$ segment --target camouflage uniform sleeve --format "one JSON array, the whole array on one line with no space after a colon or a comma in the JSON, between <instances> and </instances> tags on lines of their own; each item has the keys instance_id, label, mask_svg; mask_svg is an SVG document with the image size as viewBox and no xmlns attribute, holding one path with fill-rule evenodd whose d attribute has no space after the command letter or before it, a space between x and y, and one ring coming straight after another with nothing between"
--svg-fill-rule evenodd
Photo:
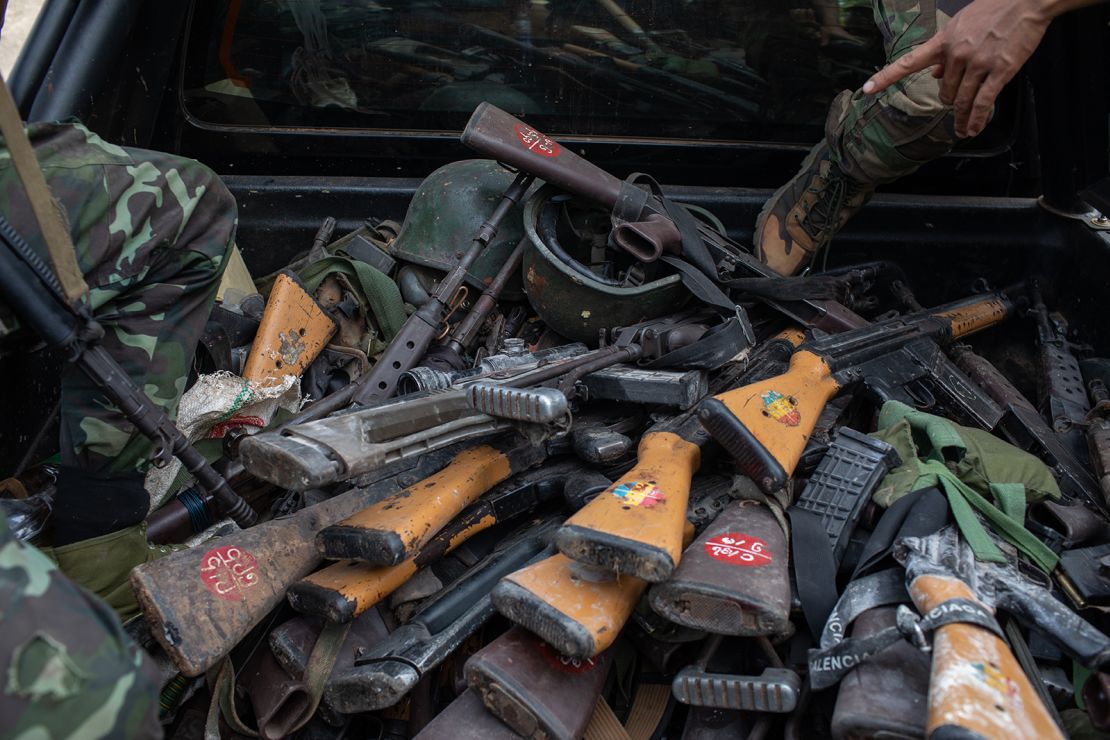
<instances>
[{"instance_id":1,"label":"camouflage uniform sleeve","mask_svg":"<svg viewBox=\"0 0 1110 740\"><path fill-rule=\"evenodd\" d=\"M953 109L939 100L940 82L932 76L931 68L907 76L876 95L864 95L861 90L842 93L833 103L825 131L832 159L855 183L875 186L894 181L915 171L922 165L949 152L956 143ZM972 0L874 0L874 19L882 33L888 61L893 61L933 36L953 16Z\"/></svg>"},{"instance_id":2,"label":"camouflage uniform sleeve","mask_svg":"<svg viewBox=\"0 0 1110 740\"><path fill-rule=\"evenodd\" d=\"M0 614L4 627L0 632L0 682L0 738L92 739L97 738L159 738L162 734L158 719L158 685L153 666L142 651L128 638L112 611L92 595L68 581L39 550L15 540L4 517L0 516Z\"/></svg>"},{"instance_id":3,"label":"camouflage uniform sleeve","mask_svg":"<svg viewBox=\"0 0 1110 740\"><path fill-rule=\"evenodd\" d=\"M158 152L123 148L106 142L81 125L69 123L35 123L27 128L47 181L69 224L80 267L91 289L90 300L94 315L105 331L104 346L152 400L174 419L198 340L203 332L237 225L235 200L212 171L196 161ZM152 447L78 370L69 369L62 382L62 462L100 477L146 472ZM0 147L0 209L39 254L47 254L7 152Z\"/></svg>"}]
</instances>

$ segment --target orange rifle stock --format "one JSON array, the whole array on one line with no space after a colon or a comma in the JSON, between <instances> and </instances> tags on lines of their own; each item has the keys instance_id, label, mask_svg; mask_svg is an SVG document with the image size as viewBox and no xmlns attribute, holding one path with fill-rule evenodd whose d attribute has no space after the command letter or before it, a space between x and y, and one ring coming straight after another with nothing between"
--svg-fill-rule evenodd
<instances>
[{"instance_id":1,"label":"orange rifle stock","mask_svg":"<svg viewBox=\"0 0 1110 740\"><path fill-rule=\"evenodd\" d=\"M460 513L414 556L397 565L380 566L354 560L338 561L303 579L289 588L287 595L292 606L299 612L323 617L333 622L348 622L376 604L411 578L418 569L439 559L482 531L530 512L563 493L563 484L568 476L581 470L580 463L568 461L551 465L510 478Z\"/></svg>"},{"instance_id":2,"label":"orange rifle stock","mask_svg":"<svg viewBox=\"0 0 1110 740\"><path fill-rule=\"evenodd\" d=\"M902 386L929 375L965 413L982 426L993 429L1004 412L986 396L944 355L937 343L947 343L999 323L1013 314L1016 307L1006 293L1000 292L950 303L938 308L876 323L870 326L806 341L793 356L787 373L720 394L701 402L698 413L703 425L735 459L740 467L767 493L782 488L794 470L825 404L845 385L861 381L881 397L909 400Z\"/></svg>"},{"instance_id":3,"label":"orange rifle stock","mask_svg":"<svg viewBox=\"0 0 1110 740\"><path fill-rule=\"evenodd\" d=\"M556 543L561 552L572 559L653 582L660 582L668 579L679 561L683 547L682 535L692 476L700 468L701 447L709 439L692 412L686 412L652 428L641 438L636 465L567 521L557 534ZM770 362L776 356L790 351L801 342L802 333L790 328L763 344L763 353Z\"/></svg>"},{"instance_id":4,"label":"orange rifle stock","mask_svg":"<svg viewBox=\"0 0 1110 740\"><path fill-rule=\"evenodd\" d=\"M1058 727L1007 644L1000 636L982 626L964 621L954 621L937 627L933 638L926 735L930 738L965 738L970 740L1005 737L1014 740L1064 738ZM905 562L909 595L923 616L948 604L955 608L969 602L988 614L993 610L956 573L975 579L974 556L955 528L951 525L928 537L904 539L895 557Z\"/></svg>"},{"instance_id":5,"label":"orange rifle stock","mask_svg":"<svg viewBox=\"0 0 1110 740\"><path fill-rule=\"evenodd\" d=\"M574 561L560 553L505 576L493 590L491 596L495 607L502 615L539 636L562 654L570 658L585 660L594 657L613 644L648 584L643 579L591 567ZM683 519L680 546L684 546L694 539L694 527Z\"/></svg>"},{"instance_id":6,"label":"orange rifle stock","mask_svg":"<svg viewBox=\"0 0 1110 740\"><path fill-rule=\"evenodd\" d=\"M452 519L491 488L509 477L543 461L546 456L545 449L517 437L477 446L460 453L453 465L416 486L397 493L319 532L316 539L318 549L324 557L332 559L352 559L379 565L397 565L414 556Z\"/></svg>"}]
</instances>

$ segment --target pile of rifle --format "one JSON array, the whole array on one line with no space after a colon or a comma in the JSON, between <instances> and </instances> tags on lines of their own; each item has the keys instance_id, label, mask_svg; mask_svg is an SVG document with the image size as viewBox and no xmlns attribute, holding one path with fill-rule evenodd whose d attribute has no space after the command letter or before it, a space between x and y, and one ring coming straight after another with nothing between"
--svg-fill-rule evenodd
<instances>
[{"instance_id":1,"label":"pile of rifle","mask_svg":"<svg viewBox=\"0 0 1110 740\"><path fill-rule=\"evenodd\" d=\"M597 349L560 340L498 294L520 261L521 247L469 312L453 310L466 271L535 177L608 208L630 188L495 107L481 106L463 140L521 173L461 257L358 382L313 402L292 422L236 441L229 477L240 492L250 478L287 494L280 514L135 569L131 578L152 634L181 674L164 701L173 737L186 737L212 703L227 736L256 728L262 736L474 738L865 736L1063 737L1080 693L1092 724L1110 723L1106 686L1110 641L1100 632L1109 600L1106 456L1110 453L1105 391L1097 382L1092 405L1061 317L1047 312L1032 282L923 310L891 263L870 263L799 281L779 279L720 233L684 222L671 204L641 189L640 220L625 216L613 233L644 253L685 254L693 285L707 276L688 240L695 238L732 310L708 300L667 317L604 332ZM903 463L891 446L870 436L881 405L895 401L994 433L1045 461L1060 485L1062 499L1031 509L1025 527L1061 558L1053 574L1039 573L1002 542L1003 562L978 562L948 516L948 501L936 491L883 510L871 499L887 472ZM993 365L956 340L1022 313L1035 317L1045 386L1040 412ZM463 370L428 366L447 355Z\"/></svg>"}]
</instances>

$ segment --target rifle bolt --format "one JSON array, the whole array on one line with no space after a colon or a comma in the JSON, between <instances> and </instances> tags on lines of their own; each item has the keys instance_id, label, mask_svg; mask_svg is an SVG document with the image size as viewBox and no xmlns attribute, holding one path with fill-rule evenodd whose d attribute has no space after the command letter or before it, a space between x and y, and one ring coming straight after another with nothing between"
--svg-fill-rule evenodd
<instances>
[{"instance_id":1,"label":"rifle bolt","mask_svg":"<svg viewBox=\"0 0 1110 740\"><path fill-rule=\"evenodd\" d=\"M1105 227L1110 226L1110 218L1104 215L1100 215L1093 218L1092 221L1093 224L1100 227Z\"/></svg>"}]
</instances>

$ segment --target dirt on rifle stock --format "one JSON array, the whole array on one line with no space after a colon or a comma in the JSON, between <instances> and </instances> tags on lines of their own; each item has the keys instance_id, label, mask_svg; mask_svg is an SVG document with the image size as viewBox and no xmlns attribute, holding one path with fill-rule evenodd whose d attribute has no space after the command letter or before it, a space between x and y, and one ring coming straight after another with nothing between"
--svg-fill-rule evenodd
<instances>
[{"instance_id":1,"label":"dirt on rifle stock","mask_svg":"<svg viewBox=\"0 0 1110 740\"><path fill-rule=\"evenodd\" d=\"M323 530L316 538L322 554L335 559L356 559L379 565L396 565L413 556L443 527L464 508L493 486L511 475L513 467L509 457L502 451L489 445L480 445L460 453L449 466L420 484L404 490Z\"/></svg>"},{"instance_id":2,"label":"dirt on rifle stock","mask_svg":"<svg viewBox=\"0 0 1110 740\"><path fill-rule=\"evenodd\" d=\"M154 635L186 676L199 676L230 650L285 597L287 587L310 573L322 560L313 540L317 531L371 505L397 489L377 486L350 491L285 518L273 520L135 568L130 576L133 588Z\"/></svg>"}]
</instances>

